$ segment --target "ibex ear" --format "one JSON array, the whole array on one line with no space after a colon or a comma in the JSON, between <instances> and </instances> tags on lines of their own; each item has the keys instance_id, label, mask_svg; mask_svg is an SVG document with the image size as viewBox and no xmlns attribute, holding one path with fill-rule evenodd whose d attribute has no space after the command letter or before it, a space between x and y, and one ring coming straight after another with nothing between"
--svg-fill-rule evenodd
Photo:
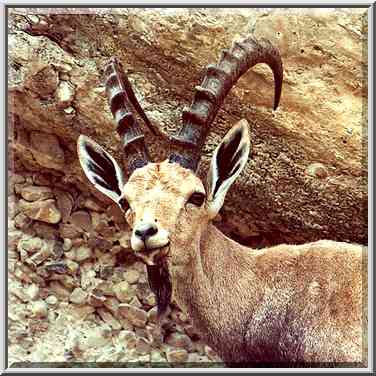
<instances>
[{"instance_id":1,"label":"ibex ear","mask_svg":"<svg viewBox=\"0 0 376 376\"><path fill-rule=\"evenodd\" d=\"M94 141L84 135L80 135L77 142L78 157L82 168L90 182L101 192L116 202L118 202L122 194L122 188L124 185L122 172L119 166L112 156Z\"/></svg>"},{"instance_id":2,"label":"ibex ear","mask_svg":"<svg viewBox=\"0 0 376 376\"><path fill-rule=\"evenodd\" d=\"M248 159L250 148L250 141L248 127L248 122L243 118L229 131L214 152L211 162L208 177L208 210L210 218L214 218L222 207L227 191L243 169Z\"/></svg>"}]
</instances>

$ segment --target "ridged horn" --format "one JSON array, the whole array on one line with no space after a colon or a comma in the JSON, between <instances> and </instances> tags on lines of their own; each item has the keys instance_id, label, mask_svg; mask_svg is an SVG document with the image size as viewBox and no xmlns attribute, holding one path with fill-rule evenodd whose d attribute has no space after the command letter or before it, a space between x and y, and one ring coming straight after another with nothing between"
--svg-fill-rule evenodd
<instances>
[{"instance_id":1,"label":"ridged horn","mask_svg":"<svg viewBox=\"0 0 376 376\"><path fill-rule=\"evenodd\" d=\"M279 51L268 40L264 39L257 40L253 37L248 37L241 42L235 42L230 50L223 50L217 65L209 64L206 69L206 74L200 86L195 86L195 91L194 98L190 107L183 110L182 121L182 126L179 132L176 136L172 136L174 143L173 151L170 156L170 162L176 162L183 166L192 170L196 171L201 155L201 150L204 144L211 125L224 101L225 97L241 76L247 72L250 68L259 63L266 63L271 69L273 73L275 82L274 111L278 106L281 94L283 77L283 69L281 57Z\"/></svg>"},{"instance_id":2,"label":"ridged horn","mask_svg":"<svg viewBox=\"0 0 376 376\"><path fill-rule=\"evenodd\" d=\"M104 73L106 92L110 108L117 125L116 130L121 139L123 150L123 161L126 172L131 175L134 170L147 164L150 159L141 128L133 112L134 107L149 127L147 118L135 96L133 90L120 62L113 56L105 67Z\"/></svg>"}]
</instances>

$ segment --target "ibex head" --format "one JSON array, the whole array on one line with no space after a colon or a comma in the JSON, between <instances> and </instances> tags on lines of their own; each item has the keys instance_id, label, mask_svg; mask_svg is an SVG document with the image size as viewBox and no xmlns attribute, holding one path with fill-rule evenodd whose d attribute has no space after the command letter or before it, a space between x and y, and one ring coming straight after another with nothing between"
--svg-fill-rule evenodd
<instances>
[{"instance_id":1,"label":"ibex head","mask_svg":"<svg viewBox=\"0 0 376 376\"><path fill-rule=\"evenodd\" d=\"M183 125L178 135L172 138L172 151L168 160L160 163L151 163L140 127L132 111L134 106L148 126L152 127L137 101L130 84L118 62L113 58L106 68L106 86L110 107L118 125L117 130L123 141L124 153L124 162L129 178L126 182L122 170L115 160L99 145L87 137L80 135L78 142L78 152L81 165L86 175L96 188L116 202L124 212L127 220L132 228L131 247L147 264L150 285L157 295L159 312L163 311L168 305L171 294L171 285L168 271L170 267L189 264L192 255L184 251L187 246L198 240L197 234L201 233L222 207L226 193L247 162L250 148L248 125L247 120L242 120L230 130L214 152L205 184L195 174L199 161L202 148L211 125L228 92L237 81L249 68L258 63L267 63L273 71L276 84L274 109L278 105L281 92L283 70L279 53L268 41L249 38L242 42L234 44L232 48L223 52L217 65L209 65L201 86L196 86L195 97L190 108L183 111Z\"/></svg>"}]
</instances>

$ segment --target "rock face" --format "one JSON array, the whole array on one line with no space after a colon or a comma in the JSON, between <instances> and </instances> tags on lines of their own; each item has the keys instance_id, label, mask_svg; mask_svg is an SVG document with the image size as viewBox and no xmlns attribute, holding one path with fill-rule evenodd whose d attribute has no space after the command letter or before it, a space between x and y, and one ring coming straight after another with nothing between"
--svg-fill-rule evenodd
<instances>
[{"instance_id":1,"label":"rock face","mask_svg":"<svg viewBox=\"0 0 376 376\"><path fill-rule=\"evenodd\" d=\"M91 136L119 158L119 145L105 96L101 73L107 60L115 54L123 62L140 102L152 121L162 130L173 133L179 127L182 108L191 102L193 87L199 83L205 66L216 61L221 50L251 31L258 37L266 37L280 49L284 64L284 83L280 108L272 112L273 79L267 67L260 65L245 74L229 95L213 126L207 141L199 175L205 176L212 151L229 128L239 119L246 118L251 123L252 154L244 173L229 194L218 225L227 233L247 244L258 243L302 242L322 238L367 243L367 189L366 110L367 86L365 49L367 24L365 10L263 9L166 9L115 9L112 14L106 10L73 16L62 11L29 16L27 9L13 9L10 16L9 53L10 57L9 84L10 133L16 160L26 167L58 171L62 178L82 187L88 184L78 166L75 143L80 133ZM154 160L161 160L166 156L167 146L165 141L149 135L148 139ZM309 166L319 163L322 167L317 175Z\"/></svg>"},{"instance_id":2,"label":"rock face","mask_svg":"<svg viewBox=\"0 0 376 376\"><path fill-rule=\"evenodd\" d=\"M245 117L250 123L252 150L247 166L229 193L215 224L234 239L250 246L261 247L284 242L300 243L323 238L367 244L367 94L366 59L367 31L366 10L274 9L111 9L87 9L84 14L72 14L70 9L49 10L9 9L9 79L9 199L8 249L9 271L9 361L65 361L220 362L214 351L202 343L189 318L172 305L168 311L166 328L157 319L155 298L148 285L144 265L136 260L130 248L130 230L120 209L92 187L84 176L77 159L76 142L80 133L92 137L121 161L120 146L106 98L102 79L103 67L110 57L115 55L122 61L140 103L155 126L172 134L180 128L182 108L191 103L194 86L200 83L206 65L217 61L221 49L251 32L258 37L266 37L280 49L284 64L284 82L280 107L273 113L273 79L267 66L256 66L243 76L229 94L213 125L204 148L199 174L204 179L213 150L233 124ZM153 135L144 127L153 160L160 161L167 157L168 144L161 135Z\"/></svg>"}]
</instances>

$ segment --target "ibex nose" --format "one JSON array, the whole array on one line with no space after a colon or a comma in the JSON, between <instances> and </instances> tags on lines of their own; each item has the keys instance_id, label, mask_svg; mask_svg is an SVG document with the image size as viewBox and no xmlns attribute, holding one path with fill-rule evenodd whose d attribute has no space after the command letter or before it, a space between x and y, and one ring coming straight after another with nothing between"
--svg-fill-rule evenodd
<instances>
[{"instance_id":1,"label":"ibex nose","mask_svg":"<svg viewBox=\"0 0 376 376\"><path fill-rule=\"evenodd\" d=\"M141 239L143 241L147 240L150 237L154 235L158 232L158 229L156 225L151 223L147 223L143 224L140 224L136 230L135 231L135 235Z\"/></svg>"}]
</instances>

